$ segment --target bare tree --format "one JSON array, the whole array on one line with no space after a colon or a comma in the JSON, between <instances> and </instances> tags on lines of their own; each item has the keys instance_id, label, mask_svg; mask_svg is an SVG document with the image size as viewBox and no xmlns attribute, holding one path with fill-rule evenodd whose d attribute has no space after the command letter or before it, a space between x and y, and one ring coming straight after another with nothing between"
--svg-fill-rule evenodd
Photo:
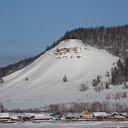
<instances>
[{"instance_id":1,"label":"bare tree","mask_svg":"<svg viewBox=\"0 0 128 128\"><path fill-rule=\"evenodd\" d=\"M4 112L5 109L4 108L3 104L1 102L0 105L0 112Z\"/></svg>"},{"instance_id":2,"label":"bare tree","mask_svg":"<svg viewBox=\"0 0 128 128\"><path fill-rule=\"evenodd\" d=\"M101 103L97 101L95 103L94 101L91 105L91 110L92 112L96 112L103 111L103 107Z\"/></svg>"}]
</instances>

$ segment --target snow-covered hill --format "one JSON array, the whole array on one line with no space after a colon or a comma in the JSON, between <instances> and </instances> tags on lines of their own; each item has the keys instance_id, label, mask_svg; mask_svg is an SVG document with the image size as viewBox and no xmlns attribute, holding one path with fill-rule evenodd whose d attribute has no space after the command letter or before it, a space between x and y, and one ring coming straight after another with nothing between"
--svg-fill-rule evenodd
<instances>
[{"instance_id":1,"label":"snow-covered hill","mask_svg":"<svg viewBox=\"0 0 128 128\"><path fill-rule=\"evenodd\" d=\"M88 46L90 45L85 46L80 40L72 39L61 41L58 45L41 56L31 64L25 68L3 78L4 82L0 87L0 101L8 108L30 108L41 107L45 105L53 104L58 103L67 103L75 101L91 102L96 101L102 101L106 100L106 96L117 92L123 88L117 87L111 87L111 89L101 91L100 93L97 93L92 86L92 80L99 75L103 77L101 79L103 82L109 79L105 75L106 71L110 71L111 67L112 67L114 62L116 62L118 58L113 56L104 50L100 50L94 47ZM86 91L80 91L80 86L82 83L86 84L90 88ZM64 75L67 79L67 83L63 81ZM113 99L110 100L113 101Z\"/></svg>"}]
</instances>

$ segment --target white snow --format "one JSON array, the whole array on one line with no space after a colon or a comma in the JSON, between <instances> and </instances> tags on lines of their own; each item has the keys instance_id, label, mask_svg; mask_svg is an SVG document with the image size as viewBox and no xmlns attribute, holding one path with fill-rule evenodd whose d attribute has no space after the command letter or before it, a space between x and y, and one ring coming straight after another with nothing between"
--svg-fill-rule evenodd
<instances>
[{"instance_id":1,"label":"white snow","mask_svg":"<svg viewBox=\"0 0 128 128\"><path fill-rule=\"evenodd\" d=\"M126 122L113 122L105 121L107 122L103 121L79 121L81 122L77 121L75 122L58 122L54 123L56 122L52 123L47 122L39 123L30 123L30 122L18 124L0 124L0 127L3 128L15 128L13 127L17 128L21 127L30 128L128 128L128 124L127 120Z\"/></svg>"},{"instance_id":2,"label":"white snow","mask_svg":"<svg viewBox=\"0 0 128 128\"><path fill-rule=\"evenodd\" d=\"M0 113L0 118L9 118L9 116L10 118L9 113Z\"/></svg>"},{"instance_id":3,"label":"white snow","mask_svg":"<svg viewBox=\"0 0 128 128\"><path fill-rule=\"evenodd\" d=\"M74 101L82 101L84 102L98 100L103 100L107 97L104 96L105 93L109 93L109 91L104 91L100 93L96 93L92 88L91 81L99 75L102 76L102 80L106 80L105 73L110 70L114 62L116 62L118 58L108 53L107 51L95 48L88 45L84 45L81 40L72 39L68 39L70 40L65 40L59 43L58 45L41 56L31 64L25 68L14 73L8 76L4 77L4 84L0 88L0 100L6 107L11 108L31 108L40 107L51 104L56 103L66 103ZM85 92L79 92L79 86L83 83L88 84L89 90ZM68 82L63 82L64 75L66 75ZM26 81L26 77L28 80Z\"/></svg>"}]
</instances>

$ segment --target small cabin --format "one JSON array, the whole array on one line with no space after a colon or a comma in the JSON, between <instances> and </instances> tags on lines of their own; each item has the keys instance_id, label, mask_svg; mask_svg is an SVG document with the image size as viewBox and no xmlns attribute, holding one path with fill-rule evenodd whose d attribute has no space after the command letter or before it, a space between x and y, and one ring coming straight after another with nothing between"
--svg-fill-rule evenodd
<instances>
[{"instance_id":1,"label":"small cabin","mask_svg":"<svg viewBox=\"0 0 128 128\"><path fill-rule=\"evenodd\" d=\"M110 113L109 119L112 121L125 121L126 119L126 114L121 113L117 113L115 112L111 114Z\"/></svg>"},{"instance_id":2,"label":"small cabin","mask_svg":"<svg viewBox=\"0 0 128 128\"><path fill-rule=\"evenodd\" d=\"M28 121L33 122L34 118L34 116L28 115L18 115L17 117L17 121L23 122L27 122L25 121L30 122Z\"/></svg>"},{"instance_id":3,"label":"small cabin","mask_svg":"<svg viewBox=\"0 0 128 128\"><path fill-rule=\"evenodd\" d=\"M93 117L93 113L86 111L84 111L82 112L83 118L88 119L92 119Z\"/></svg>"},{"instance_id":4,"label":"small cabin","mask_svg":"<svg viewBox=\"0 0 128 128\"><path fill-rule=\"evenodd\" d=\"M79 114L81 113L69 113L67 114L66 115L66 119L79 119L81 115Z\"/></svg>"},{"instance_id":5,"label":"small cabin","mask_svg":"<svg viewBox=\"0 0 128 128\"><path fill-rule=\"evenodd\" d=\"M93 112L94 119L95 118L98 120L102 120L108 118L109 114L105 112Z\"/></svg>"},{"instance_id":6,"label":"small cabin","mask_svg":"<svg viewBox=\"0 0 128 128\"><path fill-rule=\"evenodd\" d=\"M0 119L9 119L10 117L9 113L0 113Z\"/></svg>"},{"instance_id":7,"label":"small cabin","mask_svg":"<svg viewBox=\"0 0 128 128\"><path fill-rule=\"evenodd\" d=\"M0 113L0 122L4 122L9 120L10 118L10 117L9 113Z\"/></svg>"},{"instance_id":8,"label":"small cabin","mask_svg":"<svg viewBox=\"0 0 128 128\"><path fill-rule=\"evenodd\" d=\"M63 116L62 112L56 111L58 112L52 112L50 115L51 117L57 120L58 120Z\"/></svg>"}]
</instances>

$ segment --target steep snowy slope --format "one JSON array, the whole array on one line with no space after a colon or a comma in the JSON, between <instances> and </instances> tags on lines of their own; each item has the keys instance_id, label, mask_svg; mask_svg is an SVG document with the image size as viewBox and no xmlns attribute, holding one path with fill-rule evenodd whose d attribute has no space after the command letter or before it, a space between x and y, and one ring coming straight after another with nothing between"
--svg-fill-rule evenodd
<instances>
[{"instance_id":1,"label":"steep snowy slope","mask_svg":"<svg viewBox=\"0 0 128 128\"><path fill-rule=\"evenodd\" d=\"M41 56L30 65L25 68L10 75L5 77L4 80L5 82L1 85L0 90L0 98L1 102L6 106L4 107L13 108L17 107L22 108L27 108L42 107L42 106L54 103L66 103L74 101L88 101L101 100L99 98L100 94L94 94L95 91L92 88L91 81L99 75L102 76L103 81L107 79L105 76L106 71L110 71L114 61L115 63L118 58L113 56L104 50L100 50L96 48L89 46L85 46L80 40L72 39L68 39L70 40L65 40L59 43L58 45ZM86 83L90 89L86 92L82 92L78 89L82 83ZM67 79L67 82L62 82L65 75ZM90 97L86 97L88 94ZM101 97L105 99L105 96Z\"/></svg>"}]
</instances>

